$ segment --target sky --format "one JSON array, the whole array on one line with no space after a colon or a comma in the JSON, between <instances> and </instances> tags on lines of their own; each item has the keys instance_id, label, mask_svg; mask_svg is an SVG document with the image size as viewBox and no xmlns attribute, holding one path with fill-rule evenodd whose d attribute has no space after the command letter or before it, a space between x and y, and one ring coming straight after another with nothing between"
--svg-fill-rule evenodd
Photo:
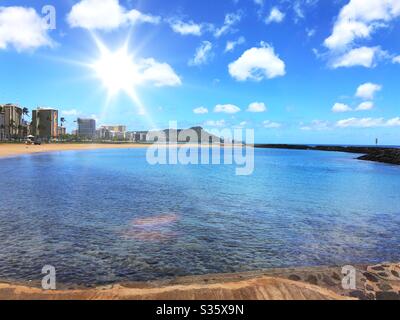
<instances>
[{"instance_id":1,"label":"sky","mask_svg":"<svg viewBox=\"0 0 400 320\"><path fill-rule=\"evenodd\" d=\"M124 124L132 131L168 127L169 121L177 121L179 127L202 126L207 129L238 128L253 129L257 143L368 144L374 144L377 137L383 145L400 145L400 0L212 0L58 0L12 1L0 0L0 103L17 103L32 110L37 107L52 107L59 110L69 132L76 128L76 117L95 117L98 126Z\"/></svg>"}]
</instances>

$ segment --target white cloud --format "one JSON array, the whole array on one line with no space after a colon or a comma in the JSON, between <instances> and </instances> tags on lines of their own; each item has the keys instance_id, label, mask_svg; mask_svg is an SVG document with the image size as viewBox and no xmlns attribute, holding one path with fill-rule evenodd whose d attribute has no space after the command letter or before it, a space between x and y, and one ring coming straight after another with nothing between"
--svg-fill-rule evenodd
<instances>
[{"instance_id":1,"label":"white cloud","mask_svg":"<svg viewBox=\"0 0 400 320\"><path fill-rule=\"evenodd\" d=\"M233 128L237 129L241 129L245 128L248 124L248 123L247 121L244 121L240 122L240 123L233 126Z\"/></svg>"},{"instance_id":2,"label":"white cloud","mask_svg":"<svg viewBox=\"0 0 400 320\"><path fill-rule=\"evenodd\" d=\"M234 50L237 46L242 44L245 43L245 38L242 36L237 39L238 40L232 41L227 41L226 45L225 52L229 52Z\"/></svg>"},{"instance_id":3,"label":"white cloud","mask_svg":"<svg viewBox=\"0 0 400 320\"><path fill-rule=\"evenodd\" d=\"M391 62L396 63L400 64L400 55L395 57L391 60L393 61Z\"/></svg>"},{"instance_id":4,"label":"white cloud","mask_svg":"<svg viewBox=\"0 0 400 320\"><path fill-rule=\"evenodd\" d=\"M222 127L226 126L226 124L225 120L209 120L204 123L204 126L209 127Z\"/></svg>"},{"instance_id":5,"label":"white cloud","mask_svg":"<svg viewBox=\"0 0 400 320\"><path fill-rule=\"evenodd\" d=\"M311 123L307 125L301 124L302 126L299 128L304 131L321 131L330 129L331 126L330 126L329 122L320 120L313 120Z\"/></svg>"},{"instance_id":6,"label":"white cloud","mask_svg":"<svg viewBox=\"0 0 400 320\"><path fill-rule=\"evenodd\" d=\"M233 114L237 113L241 111L241 109L235 105L231 104L225 104L223 105L219 104L215 106L214 111L216 113L222 113Z\"/></svg>"},{"instance_id":7,"label":"white cloud","mask_svg":"<svg viewBox=\"0 0 400 320\"><path fill-rule=\"evenodd\" d=\"M332 64L333 68L345 67L362 66L368 68L375 67L377 58L381 57L386 55L386 52L382 51L379 47L360 47L362 48L353 49L346 53L335 58Z\"/></svg>"},{"instance_id":8,"label":"white cloud","mask_svg":"<svg viewBox=\"0 0 400 320\"><path fill-rule=\"evenodd\" d=\"M180 77L178 76L170 65L166 63L161 63L152 58L148 58L146 59L142 59L138 65L139 70L142 81L151 83L158 87L167 86L178 86L182 84Z\"/></svg>"},{"instance_id":9,"label":"white cloud","mask_svg":"<svg viewBox=\"0 0 400 320\"><path fill-rule=\"evenodd\" d=\"M370 100L374 99L375 94L381 90L382 90L382 86L377 84L371 83L365 83L361 85L360 85L357 90L356 93L356 97L361 98L366 100Z\"/></svg>"},{"instance_id":10,"label":"white cloud","mask_svg":"<svg viewBox=\"0 0 400 320\"><path fill-rule=\"evenodd\" d=\"M306 32L307 36L311 38L312 37L316 34L316 30L314 29L308 29L307 27Z\"/></svg>"},{"instance_id":11,"label":"white cloud","mask_svg":"<svg viewBox=\"0 0 400 320\"><path fill-rule=\"evenodd\" d=\"M48 34L49 28L46 22L38 14L33 8L19 7L0 7L0 49L6 49L10 46L14 47L19 52L27 50L33 50L43 46L53 46L54 44Z\"/></svg>"},{"instance_id":12,"label":"white cloud","mask_svg":"<svg viewBox=\"0 0 400 320\"><path fill-rule=\"evenodd\" d=\"M256 5L263 6L264 4L264 0L254 0L254 2Z\"/></svg>"},{"instance_id":13,"label":"white cloud","mask_svg":"<svg viewBox=\"0 0 400 320\"><path fill-rule=\"evenodd\" d=\"M190 35L201 36L202 34L202 30L203 26L201 24L197 24L192 21L186 22L179 20L174 19L169 21L169 23L173 31L182 35Z\"/></svg>"},{"instance_id":14,"label":"white cloud","mask_svg":"<svg viewBox=\"0 0 400 320\"><path fill-rule=\"evenodd\" d=\"M196 114L207 114L209 112L207 108L203 107L200 107L196 108L192 111Z\"/></svg>"},{"instance_id":15,"label":"white cloud","mask_svg":"<svg viewBox=\"0 0 400 320\"><path fill-rule=\"evenodd\" d=\"M250 112L255 113L259 113L267 111L267 109L264 103L258 102L252 102L248 107L247 111Z\"/></svg>"},{"instance_id":16,"label":"white cloud","mask_svg":"<svg viewBox=\"0 0 400 320\"><path fill-rule=\"evenodd\" d=\"M356 109L356 111L365 111L370 110L374 108L374 103L371 101L365 101L367 102L362 102Z\"/></svg>"},{"instance_id":17,"label":"white cloud","mask_svg":"<svg viewBox=\"0 0 400 320\"><path fill-rule=\"evenodd\" d=\"M109 30L116 29L124 25L131 25L137 23L145 23L158 24L160 21L160 17L141 13L141 12L135 9L129 11L119 4L119 0L82 0L74 5L67 17L67 21L71 27L79 27L91 30L99 29L100 30Z\"/></svg>"},{"instance_id":18,"label":"white cloud","mask_svg":"<svg viewBox=\"0 0 400 320\"><path fill-rule=\"evenodd\" d=\"M189 65L192 66L196 66L204 64L206 64L212 56L212 50L213 46L211 42L207 41L203 41L201 45L196 49L196 52L194 58L189 61Z\"/></svg>"},{"instance_id":19,"label":"white cloud","mask_svg":"<svg viewBox=\"0 0 400 320\"><path fill-rule=\"evenodd\" d=\"M232 77L239 81L245 81L249 79L257 81L261 81L265 78L271 79L276 77L285 75L285 64L275 53L273 47L265 43L262 43L260 48L254 47L244 52L240 58L229 65L229 72Z\"/></svg>"},{"instance_id":20,"label":"white cloud","mask_svg":"<svg viewBox=\"0 0 400 320\"><path fill-rule=\"evenodd\" d=\"M275 22L275 23L279 23L283 21L285 17L285 14L278 9L277 7L273 7L269 15L266 19L265 22L268 24Z\"/></svg>"},{"instance_id":21,"label":"white cloud","mask_svg":"<svg viewBox=\"0 0 400 320\"><path fill-rule=\"evenodd\" d=\"M397 0L349 0L351 1L342 8L333 28L332 34L324 41L325 46L332 50L342 50L351 45L352 45L355 40L369 38L374 31L379 28L387 27L389 22L400 15L400 2Z\"/></svg>"},{"instance_id":22,"label":"white cloud","mask_svg":"<svg viewBox=\"0 0 400 320\"><path fill-rule=\"evenodd\" d=\"M67 116L76 116L80 113L75 109L70 109L72 110L65 110L61 112L62 115Z\"/></svg>"},{"instance_id":23,"label":"white cloud","mask_svg":"<svg viewBox=\"0 0 400 320\"><path fill-rule=\"evenodd\" d=\"M271 120L265 120L263 123L264 128L271 129L280 128L282 125L280 123L269 121Z\"/></svg>"},{"instance_id":24,"label":"white cloud","mask_svg":"<svg viewBox=\"0 0 400 320\"><path fill-rule=\"evenodd\" d=\"M386 125L390 127L399 126L400 126L400 117L396 117L396 118L391 119L386 122Z\"/></svg>"},{"instance_id":25,"label":"white cloud","mask_svg":"<svg viewBox=\"0 0 400 320\"><path fill-rule=\"evenodd\" d=\"M221 28L217 28L214 33L214 36L218 38L225 34L226 34L232 31L232 27L236 24L239 23L242 17L240 13L230 13L225 16L224 24Z\"/></svg>"},{"instance_id":26,"label":"white cloud","mask_svg":"<svg viewBox=\"0 0 400 320\"><path fill-rule=\"evenodd\" d=\"M384 127L389 127L400 126L400 119L399 117L387 120L383 118L352 118L341 120L336 123L336 126L342 128L354 127L359 128L363 128Z\"/></svg>"},{"instance_id":27,"label":"white cloud","mask_svg":"<svg viewBox=\"0 0 400 320\"><path fill-rule=\"evenodd\" d=\"M296 16L295 21L297 23L299 19L304 19L305 17L303 10L301 6L300 1L296 1L294 4L293 9Z\"/></svg>"},{"instance_id":28,"label":"white cloud","mask_svg":"<svg viewBox=\"0 0 400 320\"><path fill-rule=\"evenodd\" d=\"M332 108L332 112L339 113L348 112L353 110L347 105L342 103L335 103L333 107Z\"/></svg>"}]
</instances>

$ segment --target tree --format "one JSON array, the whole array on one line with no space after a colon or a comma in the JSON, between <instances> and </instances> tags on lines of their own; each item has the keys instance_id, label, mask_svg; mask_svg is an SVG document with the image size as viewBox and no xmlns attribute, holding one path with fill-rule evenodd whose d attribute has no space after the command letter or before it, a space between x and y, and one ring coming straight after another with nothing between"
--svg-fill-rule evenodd
<instances>
[{"instance_id":1,"label":"tree","mask_svg":"<svg viewBox=\"0 0 400 320\"><path fill-rule=\"evenodd\" d=\"M29 116L29 112L28 108L24 107L22 110L22 117L24 117L24 115Z\"/></svg>"},{"instance_id":2,"label":"tree","mask_svg":"<svg viewBox=\"0 0 400 320\"><path fill-rule=\"evenodd\" d=\"M9 130L8 128L9 134L9 140L12 140L10 139L15 138L15 128L16 130L15 120L11 120L9 124Z\"/></svg>"},{"instance_id":3,"label":"tree","mask_svg":"<svg viewBox=\"0 0 400 320\"><path fill-rule=\"evenodd\" d=\"M60 118L61 126L62 127L63 127L63 123L67 122L65 121L67 120L63 117Z\"/></svg>"},{"instance_id":4,"label":"tree","mask_svg":"<svg viewBox=\"0 0 400 320\"><path fill-rule=\"evenodd\" d=\"M0 140L4 139L4 134L5 126L6 125L2 124L0 126Z\"/></svg>"},{"instance_id":5,"label":"tree","mask_svg":"<svg viewBox=\"0 0 400 320\"><path fill-rule=\"evenodd\" d=\"M18 137L20 141L23 136L22 135L24 127L24 126L20 124L18 127Z\"/></svg>"}]
</instances>

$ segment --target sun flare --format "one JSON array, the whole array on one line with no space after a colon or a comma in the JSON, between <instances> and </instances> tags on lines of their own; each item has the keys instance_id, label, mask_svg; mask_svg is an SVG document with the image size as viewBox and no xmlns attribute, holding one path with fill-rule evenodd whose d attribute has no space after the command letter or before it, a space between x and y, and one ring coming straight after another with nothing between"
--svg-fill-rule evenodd
<instances>
[{"instance_id":1,"label":"sun flare","mask_svg":"<svg viewBox=\"0 0 400 320\"><path fill-rule=\"evenodd\" d=\"M115 50L110 49L99 37L92 33L92 37L98 49L98 57L92 62L85 65L92 70L94 78L100 80L107 93L107 98L101 114L104 114L111 109L111 100L118 95L122 93L128 97L136 108L136 113L141 116L147 122L147 126L151 128L155 127L154 122L148 112L147 108L140 99L136 91L136 87L143 84L147 79L143 74L143 66L140 65L140 62L135 61L135 55L129 49L130 36L128 36L124 44L119 48Z\"/></svg>"},{"instance_id":2,"label":"sun flare","mask_svg":"<svg viewBox=\"0 0 400 320\"><path fill-rule=\"evenodd\" d=\"M96 77L101 80L104 86L108 91L111 96L119 93L122 91L129 94L133 91L139 80L138 68L134 62L133 55L130 54L126 45L121 48L113 52L104 46L101 46L100 55L99 59L92 64L91 66L95 72Z\"/></svg>"}]
</instances>

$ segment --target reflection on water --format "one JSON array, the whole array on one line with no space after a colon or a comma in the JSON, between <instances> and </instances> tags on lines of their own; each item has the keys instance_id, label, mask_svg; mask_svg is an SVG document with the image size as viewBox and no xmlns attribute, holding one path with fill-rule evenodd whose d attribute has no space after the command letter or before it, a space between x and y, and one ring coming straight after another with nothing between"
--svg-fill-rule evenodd
<instances>
[{"instance_id":1,"label":"reflection on water","mask_svg":"<svg viewBox=\"0 0 400 320\"><path fill-rule=\"evenodd\" d=\"M169 214L167 215L161 215L153 216L145 218L137 218L132 220L131 224L128 229L124 230L122 234L124 238L129 239L135 239L143 241L164 241L171 240L177 236L177 232L171 231L174 223L178 220L178 216L175 214Z\"/></svg>"},{"instance_id":2,"label":"reflection on water","mask_svg":"<svg viewBox=\"0 0 400 320\"><path fill-rule=\"evenodd\" d=\"M40 280L43 265L54 265L59 283L97 284L157 279L197 274L249 271L262 268L398 261L400 257L400 167L359 161L350 154L289 150L255 150L255 173L250 176L235 176L235 166L149 166L145 159L145 149L127 150L103 150L36 155L0 160L0 278L19 281Z\"/></svg>"},{"instance_id":3,"label":"reflection on water","mask_svg":"<svg viewBox=\"0 0 400 320\"><path fill-rule=\"evenodd\" d=\"M157 227L170 224L177 221L179 217L175 214L170 214L168 215L163 215L153 216L145 218L137 218L132 221L132 226L137 227L144 227L142 228L151 227Z\"/></svg>"}]
</instances>

